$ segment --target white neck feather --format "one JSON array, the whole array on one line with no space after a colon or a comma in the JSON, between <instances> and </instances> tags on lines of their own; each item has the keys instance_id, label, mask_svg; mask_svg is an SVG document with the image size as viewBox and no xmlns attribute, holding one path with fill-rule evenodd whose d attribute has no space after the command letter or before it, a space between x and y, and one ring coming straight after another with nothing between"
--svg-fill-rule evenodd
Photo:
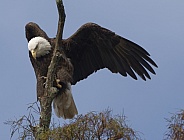
<instances>
[{"instance_id":1,"label":"white neck feather","mask_svg":"<svg viewBox=\"0 0 184 140\"><path fill-rule=\"evenodd\" d=\"M40 57L45 55L48 54L51 49L51 46L49 42L45 38L41 37L35 37L31 39L28 43L28 47L29 51L33 51L36 52L36 57Z\"/></svg>"}]
</instances>

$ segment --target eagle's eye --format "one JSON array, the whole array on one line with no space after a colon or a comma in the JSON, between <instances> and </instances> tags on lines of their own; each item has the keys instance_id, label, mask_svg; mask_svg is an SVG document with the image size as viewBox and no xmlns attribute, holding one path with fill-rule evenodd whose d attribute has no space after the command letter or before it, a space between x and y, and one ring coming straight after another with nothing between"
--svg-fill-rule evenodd
<instances>
[{"instance_id":1,"label":"eagle's eye","mask_svg":"<svg viewBox=\"0 0 184 140\"><path fill-rule=\"evenodd\" d=\"M37 44L34 50L37 50L38 49L38 45L40 44Z\"/></svg>"}]
</instances>

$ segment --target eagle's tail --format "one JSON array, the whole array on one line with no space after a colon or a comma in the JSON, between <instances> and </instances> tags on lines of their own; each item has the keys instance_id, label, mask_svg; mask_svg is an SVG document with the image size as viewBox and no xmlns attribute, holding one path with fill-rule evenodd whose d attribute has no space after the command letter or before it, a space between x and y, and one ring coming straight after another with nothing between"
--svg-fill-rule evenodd
<instances>
[{"instance_id":1,"label":"eagle's tail","mask_svg":"<svg viewBox=\"0 0 184 140\"><path fill-rule=\"evenodd\" d=\"M71 91L71 84L67 84L67 88L66 88L65 92L64 92L61 94L56 96L53 101L53 105L55 113L59 118L62 117L65 119L72 119L75 115L79 114L78 113L73 97Z\"/></svg>"}]
</instances>

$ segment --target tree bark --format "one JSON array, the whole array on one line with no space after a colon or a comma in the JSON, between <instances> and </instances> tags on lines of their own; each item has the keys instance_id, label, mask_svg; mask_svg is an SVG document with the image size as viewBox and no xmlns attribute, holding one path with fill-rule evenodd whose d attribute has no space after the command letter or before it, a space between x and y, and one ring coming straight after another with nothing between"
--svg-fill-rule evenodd
<instances>
[{"instance_id":1,"label":"tree bark","mask_svg":"<svg viewBox=\"0 0 184 140\"><path fill-rule=\"evenodd\" d=\"M39 138L40 134L45 134L43 133L50 129L49 128L51 120L52 112L52 102L57 93L57 88L53 87L53 83L55 79L56 71L57 66L60 59L61 59L62 53L62 43L60 43L62 39L63 34L63 30L65 21L65 13L64 6L62 0L56 0L57 7L59 16L58 27L56 38L56 41L52 59L50 64L48 68L47 77L45 85L44 97L43 95L39 100L41 108L41 112L40 117L39 127L35 128L37 129L36 134L37 140L41 139Z\"/></svg>"}]
</instances>

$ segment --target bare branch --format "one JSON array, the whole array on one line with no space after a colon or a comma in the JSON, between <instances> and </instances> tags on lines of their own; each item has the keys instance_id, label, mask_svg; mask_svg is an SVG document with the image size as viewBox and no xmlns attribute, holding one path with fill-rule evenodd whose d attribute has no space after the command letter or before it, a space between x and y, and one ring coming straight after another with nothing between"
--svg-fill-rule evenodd
<instances>
[{"instance_id":1,"label":"bare branch","mask_svg":"<svg viewBox=\"0 0 184 140\"><path fill-rule=\"evenodd\" d=\"M40 98L39 98L41 109L41 114L40 118L39 131L46 132L49 128L50 123L51 119L52 107L52 102L55 96L56 96L57 90L54 86L53 88L53 83L55 79L56 74L56 70L57 66L61 59L62 55L62 42L61 44L62 39L63 31L65 20L65 13L63 4L62 0L56 0L56 2L58 10L59 15L58 28L54 50L53 56L50 64L48 68L46 83L44 94L45 95Z\"/></svg>"},{"instance_id":2,"label":"bare branch","mask_svg":"<svg viewBox=\"0 0 184 140\"><path fill-rule=\"evenodd\" d=\"M13 121L8 122L7 124L11 125L12 129L12 136L16 133L20 134L19 138L22 139L38 139L43 140L47 139L58 140L74 140L78 139L83 140L87 139L98 140L103 140L101 139L110 140L115 140L119 139L124 140L139 140L143 139L140 136L140 132L137 132L128 126L126 122L126 117L123 115L119 115L113 116L111 110L107 109L107 110L97 113L99 112L90 112L85 115L79 115L73 119L69 123L66 123L62 126L58 125L53 121L51 124L50 129L44 133L42 133L38 136L35 136L38 127L32 127L35 126L36 121L31 117L34 115L30 114L22 117L19 120ZM33 108L29 108L29 110L34 110L38 108L31 109Z\"/></svg>"},{"instance_id":3,"label":"bare branch","mask_svg":"<svg viewBox=\"0 0 184 140\"><path fill-rule=\"evenodd\" d=\"M168 129L165 135L165 140L171 139L174 140L183 140L184 138L184 110L181 110L180 112L173 114L171 118L170 119L166 119L166 120L168 123Z\"/></svg>"}]
</instances>

